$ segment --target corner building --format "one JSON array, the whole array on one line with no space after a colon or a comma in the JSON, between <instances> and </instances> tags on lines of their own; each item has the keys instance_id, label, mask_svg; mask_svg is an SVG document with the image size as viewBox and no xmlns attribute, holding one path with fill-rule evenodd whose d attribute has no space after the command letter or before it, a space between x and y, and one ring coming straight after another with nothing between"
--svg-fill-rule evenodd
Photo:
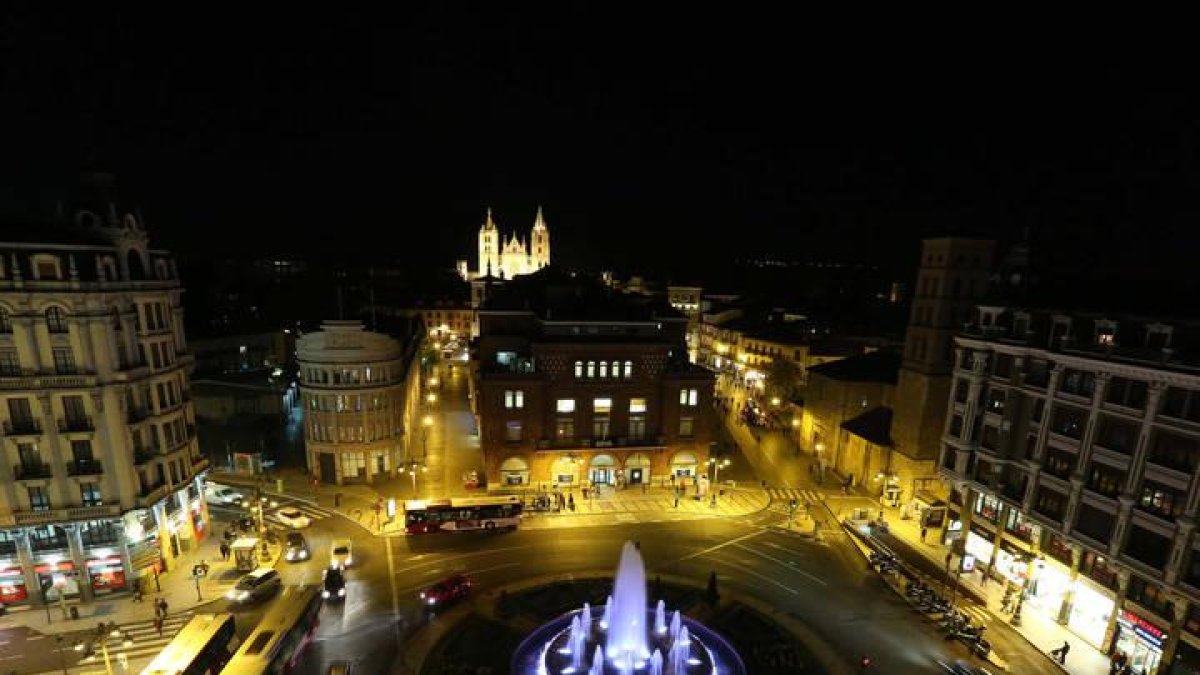
<instances>
[{"instance_id":1,"label":"corner building","mask_svg":"<svg viewBox=\"0 0 1200 675\"><path fill-rule=\"evenodd\" d=\"M660 299L618 292L593 279L567 274L553 267L515 279L495 290L479 312L481 334L473 364L482 447L490 486L670 485L672 480L690 487L705 469L715 421L711 415L712 373L688 362L686 342L687 318Z\"/></svg>"},{"instance_id":2,"label":"corner building","mask_svg":"<svg viewBox=\"0 0 1200 675\"><path fill-rule=\"evenodd\" d=\"M33 604L62 597L89 601L98 595L132 590L134 580L172 567L177 557L209 535L209 517L202 495L202 477L209 464L198 452L189 380L192 362L183 333L182 287L170 254L150 247L139 216L117 210L109 176L88 176L89 195L66 223L0 223L0 453L0 604Z\"/></svg>"},{"instance_id":3,"label":"corner building","mask_svg":"<svg viewBox=\"0 0 1200 675\"><path fill-rule=\"evenodd\" d=\"M981 305L975 319L955 338L956 360L938 471L952 484L946 542L958 541L997 580L1025 590L1024 611L1040 612L1106 653L1124 652L1147 673L1200 673L1200 542L1195 533L1200 482L1200 324Z\"/></svg>"}]
</instances>

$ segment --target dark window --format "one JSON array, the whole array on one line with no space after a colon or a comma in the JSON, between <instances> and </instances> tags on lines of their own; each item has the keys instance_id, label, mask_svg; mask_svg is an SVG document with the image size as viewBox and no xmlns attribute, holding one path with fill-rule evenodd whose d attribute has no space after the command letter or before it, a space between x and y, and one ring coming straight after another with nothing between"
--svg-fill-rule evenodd
<instances>
[{"instance_id":1,"label":"dark window","mask_svg":"<svg viewBox=\"0 0 1200 675\"><path fill-rule=\"evenodd\" d=\"M1037 434L1029 434L1026 439L1024 459L1033 459L1035 456L1038 439Z\"/></svg>"},{"instance_id":2,"label":"dark window","mask_svg":"<svg viewBox=\"0 0 1200 675\"><path fill-rule=\"evenodd\" d=\"M1168 387L1163 396L1160 406L1160 413L1165 416L1196 422L1200 422L1200 392L1176 387Z\"/></svg>"},{"instance_id":3,"label":"dark window","mask_svg":"<svg viewBox=\"0 0 1200 675\"><path fill-rule=\"evenodd\" d=\"M954 414L951 419L949 434L953 437L958 438L962 438L963 430L963 419L962 415Z\"/></svg>"},{"instance_id":4,"label":"dark window","mask_svg":"<svg viewBox=\"0 0 1200 675\"><path fill-rule=\"evenodd\" d=\"M1109 497L1116 497L1122 488L1126 477L1123 471L1100 463L1092 462L1087 485L1090 490Z\"/></svg>"},{"instance_id":5,"label":"dark window","mask_svg":"<svg viewBox=\"0 0 1200 675\"><path fill-rule=\"evenodd\" d=\"M982 429L982 435L980 441L982 447L994 452L999 448L999 437L1000 433L998 428L990 425L984 425Z\"/></svg>"},{"instance_id":6,"label":"dark window","mask_svg":"<svg viewBox=\"0 0 1200 675\"><path fill-rule=\"evenodd\" d=\"M1159 570L1163 569L1169 556L1172 545L1172 539L1147 529L1135 525L1131 525L1124 552L1131 557Z\"/></svg>"},{"instance_id":7,"label":"dark window","mask_svg":"<svg viewBox=\"0 0 1200 675\"><path fill-rule=\"evenodd\" d=\"M1087 411L1078 408L1061 404L1055 404L1052 409L1050 427L1053 432L1078 440L1082 437L1087 420Z\"/></svg>"},{"instance_id":8,"label":"dark window","mask_svg":"<svg viewBox=\"0 0 1200 675\"><path fill-rule=\"evenodd\" d=\"M11 316L7 309L0 307L0 333L7 334L12 332Z\"/></svg>"},{"instance_id":9,"label":"dark window","mask_svg":"<svg viewBox=\"0 0 1200 675\"><path fill-rule=\"evenodd\" d=\"M1068 479L1075 466L1076 460L1076 456L1073 454L1052 446L1047 448L1043 462L1044 469L1049 473L1057 477L1064 479Z\"/></svg>"},{"instance_id":10,"label":"dark window","mask_svg":"<svg viewBox=\"0 0 1200 675\"><path fill-rule=\"evenodd\" d=\"M1096 444L1105 448L1128 455L1132 454L1136 447L1140 429L1138 424L1109 415L1100 415L1096 437Z\"/></svg>"},{"instance_id":11,"label":"dark window","mask_svg":"<svg viewBox=\"0 0 1200 675\"><path fill-rule=\"evenodd\" d=\"M1081 503L1078 508L1075 530L1099 542L1107 542L1112 533L1115 516L1086 503Z\"/></svg>"},{"instance_id":12,"label":"dark window","mask_svg":"<svg viewBox=\"0 0 1200 675\"><path fill-rule=\"evenodd\" d=\"M45 313L48 329L50 333L66 333L68 330L66 315L62 308L55 306L47 309Z\"/></svg>"},{"instance_id":13,"label":"dark window","mask_svg":"<svg viewBox=\"0 0 1200 675\"><path fill-rule=\"evenodd\" d=\"M1045 408L1045 399L1039 398L1034 399L1031 411L1031 419L1033 422L1040 423L1043 419Z\"/></svg>"},{"instance_id":14,"label":"dark window","mask_svg":"<svg viewBox=\"0 0 1200 675\"><path fill-rule=\"evenodd\" d=\"M964 379L958 378L955 383L954 400L958 403L966 403L968 398L969 383Z\"/></svg>"},{"instance_id":15,"label":"dark window","mask_svg":"<svg viewBox=\"0 0 1200 675\"><path fill-rule=\"evenodd\" d=\"M1014 362L1012 355L1006 354L997 354L994 358L994 375L999 378L1006 379L1011 378Z\"/></svg>"},{"instance_id":16,"label":"dark window","mask_svg":"<svg viewBox=\"0 0 1200 675\"><path fill-rule=\"evenodd\" d=\"M1185 472L1191 472L1196 466L1197 455L1200 454L1200 443L1196 439L1160 430L1153 435L1148 456L1149 461L1162 466Z\"/></svg>"},{"instance_id":17,"label":"dark window","mask_svg":"<svg viewBox=\"0 0 1200 675\"><path fill-rule=\"evenodd\" d=\"M1064 514L1067 502L1066 496L1061 493L1045 487L1040 487L1037 492L1034 505L1034 510L1054 520L1061 521Z\"/></svg>"},{"instance_id":18,"label":"dark window","mask_svg":"<svg viewBox=\"0 0 1200 675\"><path fill-rule=\"evenodd\" d=\"M1044 388L1048 385L1050 371L1052 364L1044 360L1032 359L1026 362L1024 377L1024 383L1028 385L1040 388Z\"/></svg>"},{"instance_id":19,"label":"dark window","mask_svg":"<svg viewBox=\"0 0 1200 675\"><path fill-rule=\"evenodd\" d=\"M1095 378L1094 374L1090 372L1067 368L1062 374L1059 385L1059 391L1063 393L1084 397L1091 398L1094 392L1095 386Z\"/></svg>"},{"instance_id":20,"label":"dark window","mask_svg":"<svg viewBox=\"0 0 1200 675\"><path fill-rule=\"evenodd\" d=\"M1109 380L1104 401L1109 403L1139 410L1144 408L1147 395L1147 382L1115 376Z\"/></svg>"},{"instance_id":21,"label":"dark window","mask_svg":"<svg viewBox=\"0 0 1200 675\"><path fill-rule=\"evenodd\" d=\"M1007 395L1007 390L1003 389L997 389L993 388L989 390L987 397L986 410L993 413L1003 414L1006 405Z\"/></svg>"},{"instance_id":22,"label":"dark window","mask_svg":"<svg viewBox=\"0 0 1200 675\"><path fill-rule=\"evenodd\" d=\"M1127 597L1136 602L1169 619L1174 618L1174 608L1167 593L1157 584L1136 575L1132 575L1128 586ZM1135 526L1130 532L1143 531Z\"/></svg>"}]
</instances>

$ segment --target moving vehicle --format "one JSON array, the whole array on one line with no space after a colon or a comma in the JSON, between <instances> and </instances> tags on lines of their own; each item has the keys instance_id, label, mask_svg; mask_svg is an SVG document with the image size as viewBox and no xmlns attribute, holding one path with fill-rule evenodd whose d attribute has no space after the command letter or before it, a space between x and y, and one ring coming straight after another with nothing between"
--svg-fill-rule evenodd
<instances>
[{"instance_id":1,"label":"moving vehicle","mask_svg":"<svg viewBox=\"0 0 1200 675\"><path fill-rule=\"evenodd\" d=\"M465 575L457 574L440 581L419 594L420 598L427 607L443 606L468 595L473 584L472 580Z\"/></svg>"},{"instance_id":2,"label":"moving vehicle","mask_svg":"<svg viewBox=\"0 0 1200 675\"><path fill-rule=\"evenodd\" d=\"M336 601L344 600L346 593L344 573L340 567L332 567L325 570L323 577L323 586L321 595L323 599L328 599Z\"/></svg>"},{"instance_id":3,"label":"moving vehicle","mask_svg":"<svg viewBox=\"0 0 1200 675\"><path fill-rule=\"evenodd\" d=\"M285 672L296 664L319 624L319 614L322 602L318 586L289 586L265 614L229 662L223 672L241 675L272 675Z\"/></svg>"},{"instance_id":4,"label":"moving vehicle","mask_svg":"<svg viewBox=\"0 0 1200 675\"><path fill-rule=\"evenodd\" d=\"M231 546L231 551L237 570L249 572L257 569L259 560L259 544L260 540L256 537L242 537L235 540Z\"/></svg>"},{"instance_id":5,"label":"moving vehicle","mask_svg":"<svg viewBox=\"0 0 1200 675\"><path fill-rule=\"evenodd\" d=\"M286 561L293 562L304 561L310 559L310 551L305 537L300 532L288 532L285 539L285 551L284 556Z\"/></svg>"},{"instance_id":6,"label":"moving vehicle","mask_svg":"<svg viewBox=\"0 0 1200 675\"><path fill-rule=\"evenodd\" d=\"M308 527L311 523L311 519L301 511L294 507L285 507L276 512L276 518L284 524L294 529L302 529Z\"/></svg>"},{"instance_id":7,"label":"moving vehicle","mask_svg":"<svg viewBox=\"0 0 1200 675\"><path fill-rule=\"evenodd\" d=\"M235 586L227 592L226 597L234 603L251 603L263 600L275 594L282 586L282 581L278 572L273 569L261 569L250 573L241 578Z\"/></svg>"},{"instance_id":8,"label":"moving vehicle","mask_svg":"<svg viewBox=\"0 0 1200 675\"><path fill-rule=\"evenodd\" d=\"M146 675L218 675L238 646L233 615L226 613L214 614L200 614L193 616L168 644L141 673Z\"/></svg>"},{"instance_id":9,"label":"moving vehicle","mask_svg":"<svg viewBox=\"0 0 1200 675\"><path fill-rule=\"evenodd\" d=\"M231 505L241 505L245 499L243 494L231 488L209 484L205 488L205 497L210 504Z\"/></svg>"},{"instance_id":10,"label":"moving vehicle","mask_svg":"<svg viewBox=\"0 0 1200 675\"><path fill-rule=\"evenodd\" d=\"M405 529L408 534L429 533L443 531L489 530L502 529L515 530L519 525L522 509L521 497L513 495L492 497L455 498L446 500L415 500L405 502Z\"/></svg>"},{"instance_id":11,"label":"moving vehicle","mask_svg":"<svg viewBox=\"0 0 1200 675\"><path fill-rule=\"evenodd\" d=\"M341 568L343 569L350 566L353 562L352 547L352 540L344 538L333 539L331 546L330 567Z\"/></svg>"}]
</instances>

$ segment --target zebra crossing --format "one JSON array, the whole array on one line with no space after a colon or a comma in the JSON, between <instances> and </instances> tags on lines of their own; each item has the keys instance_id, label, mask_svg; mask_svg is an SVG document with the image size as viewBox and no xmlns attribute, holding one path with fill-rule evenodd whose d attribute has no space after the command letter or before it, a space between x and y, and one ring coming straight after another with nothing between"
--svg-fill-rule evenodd
<instances>
[{"instance_id":1,"label":"zebra crossing","mask_svg":"<svg viewBox=\"0 0 1200 675\"><path fill-rule=\"evenodd\" d=\"M300 511L312 521L316 521L338 515L335 511L303 502L290 501L288 502L281 502L279 506L265 511L263 518L265 522L287 529L291 529L291 525L279 518L278 512L285 509L294 509Z\"/></svg>"},{"instance_id":2,"label":"zebra crossing","mask_svg":"<svg viewBox=\"0 0 1200 675\"><path fill-rule=\"evenodd\" d=\"M163 622L163 631L161 637L155 627L153 619L120 625L121 637L109 637L106 644L110 660L114 666L124 663L148 661L161 652L192 617L192 610L169 615ZM81 659L78 667L80 675L105 675L106 671L102 654L98 646L92 655ZM132 643L128 646L124 645L127 639ZM62 649L74 649L65 645Z\"/></svg>"},{"instance_id":3,"label":"zebra crossing","mask_svg":"<svg viewBox=\"0 0 1200 675\"><path fill-rule=\"evenodd\" d=\"M766 490L774 503L774 501L790 502L791 499L796 499L798 505L803 505L819 503L821 501L820 494L814 490L806 490L790 488L781 488L771 487Z\"/></svg>"}]
</instances>

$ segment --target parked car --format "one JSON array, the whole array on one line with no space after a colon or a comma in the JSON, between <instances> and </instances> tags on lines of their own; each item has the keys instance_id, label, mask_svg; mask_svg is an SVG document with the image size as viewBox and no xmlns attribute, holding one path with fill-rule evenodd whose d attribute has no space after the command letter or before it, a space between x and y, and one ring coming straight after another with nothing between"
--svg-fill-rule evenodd
<instances>
[{"instance_id":1,"label":"parked car","mask_svg":"<svg viewBox=\"0 0 1200 675\"><path fill-rule=\"evenodd\" d=\"M304 561L310 559L310 551L305 537L300 532L288 532L285 541L285 559L290 562Z\"/></svg>"},{"instance_id":2,"label":"parked car","mask_svg":"<svg viewBox=\"0 0 1200 675\"><path fill-rule=\"evenodd\" d=\"M322 598L337 601L344 600L346 593L344 573L341 568L334 567L325 570L323 577Z\"/></svg>"},{"instance_id":3,"label":"parked car","mask_svg":"<svg viewBox=\"0 0 1200 675\"><path fill-rule=\"evenodd\" d=\"M353 562L352 547L352 540L344 538L333 539L331 546L330 567L337 567L343 569L350 566Z\"/></svg>"},{"instance_id":4,"label":"parked car","mask_svg":"<svg viewBox=\"0 0 1200 675\"><path fill-rule=\"evenodd\" d=\"M240 579L233 589L227 592L226 597L233 602L241 604L257 602L270 597L280 590L282 583L279 573L273 569L260 569L246 575Z\"/></svg>"},{"instance_id":5,"label":"parked car","mask_svg":"<svg viewBox=\"0 0 1200 675\"><path fill-rule=\"evenodd\" d=\"M437 583L421 592L419 597L427 607L443 606L468 595L473 583L471 579L465 575L456 574Z\"/></svg>"},{"instance_id":6,"label":"parked car","mask_svg":"<svg viewBox=\"0 0 1200 675\"><path fill-rule=\"evenodd\" d=\"M285 507L276 512L276 518L284 524L294 529L302 529L308 527L311 523L311 519L297 508L291 507Z\"/></svg>"},{"instance_id":7,"label":"parked car","mask_svg":"<svg viewBox=\"0 0 1200 675\"><path fill-rule=\"evenodd\" d=\"M227 505L241 505L245 499L243 494L231 488L209 484L206 488L205 493L206 499L210 504Z\"/></svg>"}]
</instances>

